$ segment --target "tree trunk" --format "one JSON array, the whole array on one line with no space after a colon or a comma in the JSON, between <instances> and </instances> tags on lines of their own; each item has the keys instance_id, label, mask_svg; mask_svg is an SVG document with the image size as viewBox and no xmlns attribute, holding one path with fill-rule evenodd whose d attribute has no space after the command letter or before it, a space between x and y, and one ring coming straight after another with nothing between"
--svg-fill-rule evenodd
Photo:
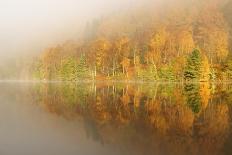
<instances>
[{"instance_id":1,"label":"tree trunk","mask_svg":"<svg viewBox=\"0 0 232 155\"><path fill-rule=\"evenodd\" d=\"M94 71L94 75L96 78L97 74L97 69L95 65Z\"/></svg>"}]
</instances>

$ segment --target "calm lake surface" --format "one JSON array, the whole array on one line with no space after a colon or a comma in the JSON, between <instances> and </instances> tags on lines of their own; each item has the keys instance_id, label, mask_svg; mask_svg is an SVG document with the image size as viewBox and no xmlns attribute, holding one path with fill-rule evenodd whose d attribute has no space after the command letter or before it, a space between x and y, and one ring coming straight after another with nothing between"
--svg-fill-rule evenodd
<instances>
[{"instance_id":1,"label":"calm lake surface","mask_svg":"<svg viewBox=\"0 0 232 155\"><path fill-rule=\"evenodd\" d=\"M157 84L149 83L145 84L133 83L128 84L124 83L82 83L47 83L17 82L0 82L0 154L3 155L232 155L232 130L231 126L232 106L232 85L228 84L211 84L207 83L197 84Z\"/></svg>"}]
</instances>

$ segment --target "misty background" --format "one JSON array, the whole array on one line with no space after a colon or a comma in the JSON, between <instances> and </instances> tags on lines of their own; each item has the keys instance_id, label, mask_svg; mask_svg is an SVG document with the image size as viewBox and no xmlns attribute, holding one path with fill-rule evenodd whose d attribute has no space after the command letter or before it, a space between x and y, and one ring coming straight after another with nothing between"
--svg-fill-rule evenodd
<instances>
[{"instance_id":1,"label":"misty background","mask_svg":"<svg viewBox=\"0 0 232 155\"><path fill-rule=\"evenodd\" d=\"M60 44L61 44L68 40L81 40L85 34L91 33L88 27L91 23L93 27L95 21L107 16L115 20L117 14L128 12L139 7L151 11L148 13L154 16L163 16L156 14L157 10L167 10L170 8L174 8L178 9L179 3L189 7L197 7L192 5L195 0L0 0L0 73L11 72L11 68L14 68L18 66L27 59L31 61L30 57L36 56L46 48ZM229 23L232 24L231 14L232 2L231 0L224 0L220 2L219 0L205 0L204 2L218 1ZM145 22L150 23L151 18L143 15L139 24ZM189 6L184 4L189 3Z\"/></svg>"},{"instance_id":2,"label":"misty background","mask_svg":"<svg viewBox=\"0 0 232 155\"><path fill-rule=\"evenodd\" d=\"M71 40L80 38L84 28L88 22L110 13L120 12L121 10L130 9L139 5L161 5L161 4L175 7L175 3L185 3L187 1L179 0L164 0L166 1L158 0L0 0L0 57L4 59L9 56L15 56L15 54L37 52L48 46L67 40ZM222 5L226 7L227 16L231 13L230 5L226 3L231 3L230 0L224 0ZM188 0L187 2L191 2L193 0Z\"/></svg>"},{"instance_id":3,"label":"misty background","mask_svg":"<svg viewBox=\"0 0 232 155\"><path fill-rule=\"evenodd\" d=\"M36 56L46 48L62 43L68 40L77 40L83 36L84 29L88 22L90 22L110 12L117 12L134 4L135 0L70 0L0 0L0 70L1 78L14 72L20 69L21 65L25 66L26 60L30 61L32 57Z\"/></svg>"},{"instance_id":4,"label":"misty background","mask_svg":"<svg viewBox=\"0 0 232 155\"><path fill-rule=\"evenodd\" d=\"M80 38L82 34L82 31L87 22L99 17L109 12L119 11L120 9L125 8L132 4L133 0L72 0L0 0L0 54L1 60L4 59L17 56L21 54L26 54L38 52L42 50L48 46L62 42L66 40L74 40Z\"/></svg>"}]
</instances>

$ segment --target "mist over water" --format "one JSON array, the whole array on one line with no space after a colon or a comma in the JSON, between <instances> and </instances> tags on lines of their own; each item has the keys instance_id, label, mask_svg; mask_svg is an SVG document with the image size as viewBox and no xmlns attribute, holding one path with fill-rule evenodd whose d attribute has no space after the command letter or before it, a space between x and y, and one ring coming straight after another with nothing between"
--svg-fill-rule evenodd
<instances>
[{"instance_id":1,"label":"mist over water","mask_svg":"<svg viewBox=\"0 0 232 155\"><path fill-rule=\"evenodd\" d=\"M0 155L7 155L93 155L192 155L230 155L232 143L232 129L231 125L232 107L232 86L231 31L232 23L231 14L232 0L82 0L0 0Z\"/></svg>"}]
</instances>

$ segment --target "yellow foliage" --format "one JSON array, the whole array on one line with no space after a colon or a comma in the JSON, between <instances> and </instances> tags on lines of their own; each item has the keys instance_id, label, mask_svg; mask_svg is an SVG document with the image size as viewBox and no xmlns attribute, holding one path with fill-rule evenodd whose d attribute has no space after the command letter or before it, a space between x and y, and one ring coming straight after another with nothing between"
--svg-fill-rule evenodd
<instances>
[{"instance_id":1,"label":"yellow foliage","mask_svg":"<svg viewBox=\"0 0 232 155\"><path fill-rule=\"evenodd\" d=\"M201 70L200 81L209 81L210 75L210 66L208 60L208 58L204 55L203 57L202 55L202 59Z\"/></svg>"}]
</instances>

